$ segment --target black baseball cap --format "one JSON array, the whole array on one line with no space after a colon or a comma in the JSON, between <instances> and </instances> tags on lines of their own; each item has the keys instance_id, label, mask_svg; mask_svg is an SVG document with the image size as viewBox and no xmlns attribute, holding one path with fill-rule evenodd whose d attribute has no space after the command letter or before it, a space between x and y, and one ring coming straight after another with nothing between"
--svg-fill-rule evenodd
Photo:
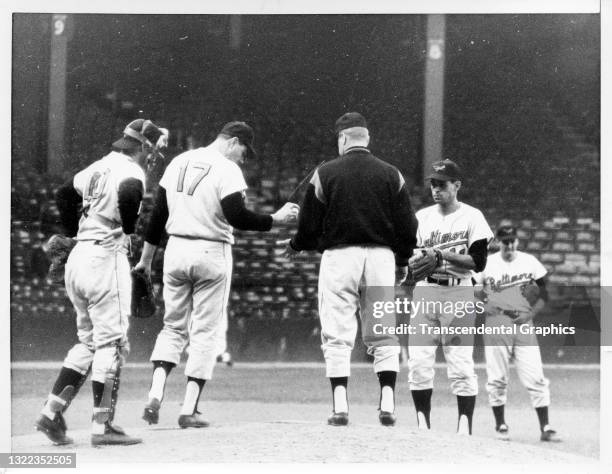
<instances>
[{"instance_id":1,"label":"black baseball cap","mask_svg":"<svg viewBox=\"0 0 612 474\"><path fill-rule=\"evenodd\" d=\"M517 230L515 226L508 224L500 226L497 230L496 236L499 241L509 241L513 240L517 238Z\"/></svg>"},{"instance_id":2,"label":"black baseball cap","mask_svg":"<svg viewBox=\"0 0 612 474\"><path fill-rule=\"evenodd\" d=\"M113 147L119 150L132 150L137 148L144 144L150 147L155 147L159 139L163 133L161 129L151 121L142 118L134 120L127 125L123 132L123 137L119 139L112 144Z\"/></svg>"},{"instance_id":3,"label":"black baseball cap","mask_svg":"<svg viewBox=\"0 0 612 474\"><path fill-rule=\"evenodd\" d=\"M343 130L350 128L356 127L360 127L367 128L367 124L365 118L360 114L356 112L348 112L340 117L335 124L335 131L336 135Z\"/></svg>"},{"instance_id":4,"label":"black baseball cap","mask_svg":"<svg viewBox=\"0 0 612 474\"><path fill-rule=\"evenodd\" d=\"M432 167L434 172L428 176L427 179L430 180L434 179L440 181L455 181L461 179L461 171L458 165L454 162L448 159L447 159L433 163Z\"/></svg>"},{"instance_id":5,"label":"black baseball cap","mask_svg":"<svg viewBox=\"0 0 612 474\"><path fill-rule=\"evenodd\" d=\"M247 150L247 159L251 159L257 156L253 147L254 135L253 129L245 122L237 121L233 121L225 124L220 132L221 135L238 138L241 144L245 146Z\"/></svg>"}]
</instances>

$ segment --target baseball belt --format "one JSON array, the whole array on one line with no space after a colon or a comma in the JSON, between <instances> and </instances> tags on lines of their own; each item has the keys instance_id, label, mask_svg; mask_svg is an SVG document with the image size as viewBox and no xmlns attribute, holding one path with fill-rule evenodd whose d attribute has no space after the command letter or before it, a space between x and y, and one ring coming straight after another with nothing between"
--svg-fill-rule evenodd
<instances>
[{"instance_id":1,"label":"baseball belt","mask_svg":"<svg viewBox=\"0 0 612 474\"><path fill-rule=\"evenodd\" d=\"M427 277L426 281L429 283L437 284L443 286L456 286L460 284L462 280L463 279L455 278L447 278L443 279L431 277Z\"/></svg>"},{"instance_id":2,"label":"baseball belt","mask_svg":"<svg viewBox=\"0 0 612 474\"><path fill-rule=\"evenodd\" d=\"M497 307L493 308L497 311L497 314L499 314L507 316L513 319L517 318L520 314L520 312L516 310L512 310L504 309Z\"/></svg>"}]
</instances>

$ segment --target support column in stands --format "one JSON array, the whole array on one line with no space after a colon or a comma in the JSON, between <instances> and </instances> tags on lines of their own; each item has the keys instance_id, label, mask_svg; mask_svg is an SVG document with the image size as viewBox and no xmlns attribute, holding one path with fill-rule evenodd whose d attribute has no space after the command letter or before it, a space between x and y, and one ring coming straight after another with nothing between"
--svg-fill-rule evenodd
<instances>
[{"instance_id":1,"label":"support column in stands","mask_svg":"<svg viewBox=\"0 0 612 474\"><path fill-rule=\"evenodd\" d=\"M68 15L55 13L52 17L51 37L51 51L49 85L48 134L48 142L47 169L50 174L60 174L65 168L65 138L66 106L66 75L68 32Z\"/></svg>"},{"instance_id":2,"label":"support column in stands","mask_svg":"<svg viewBox=\"0 0 612 474\"><path fill-rule=\"evenodd\" d=\"M445 48L445 16L436 14L427 16L427 55L425 73L425 94L423 134L423 170L429 170L434 162L442 160L443 136L443 116Z\"/></svg>"}]
</instances>

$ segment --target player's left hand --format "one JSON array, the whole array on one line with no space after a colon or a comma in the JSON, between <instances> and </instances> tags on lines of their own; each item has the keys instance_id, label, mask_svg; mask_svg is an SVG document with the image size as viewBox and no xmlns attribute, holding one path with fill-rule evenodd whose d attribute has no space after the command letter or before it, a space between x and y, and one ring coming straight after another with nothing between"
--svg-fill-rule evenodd
<instances>
[{"instance_id":1,"label":"player's left hand","mask_svg":"<svg viewBox=\"0 0 612 474\"><path fill-rule=\"evenodd\" d=\"M408 266L406 265L404 266L396 266L395 274L396 284L398 286L402 285L406 280L408 276Z\"/></svg>"},{"instance_id":2,"label":"player's left hand","mask_svg":"<svg viewBox=\"0 0 612 474\"><path fill-rule=\"evenodd\" d=\"M291 259L298 255L300 252L294 249L290 244L291 239L283 239L285 240L276 241L276 245L282 248L279 256Z\"/></svg>"},{"instance_id":3,"label":"player's left hand","mask_svg":"<svg viewBox=\"0 0 612 474\"><path fill-rule=\"evenodd\" d=\"M411 277L415 282L422 280L430 276L441 263L442 259L440 250L433 248L419 248L414 250L414 255L409 259L408 264Z\"/></svg>"},{"instance_id":4,"label":"player's left hand","mask_svg":"<svg viewBox=\"0 0 612 474\"><path fill-rule=\"evenodd\" d=\"M531 309L527 311L521 311L519 314L513 321L516 324L524 324L534 319L535 313L533 309Z\"/></svg>"}]
</instances>

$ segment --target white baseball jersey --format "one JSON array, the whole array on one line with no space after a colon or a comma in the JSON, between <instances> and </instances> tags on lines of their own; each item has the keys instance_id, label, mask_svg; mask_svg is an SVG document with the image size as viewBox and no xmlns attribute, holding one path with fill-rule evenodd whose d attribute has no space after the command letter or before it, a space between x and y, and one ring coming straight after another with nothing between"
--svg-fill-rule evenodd
<instances>
[{"instance_id":1,"label":"white baseball jersey","mask_svg":"<svg viewBox=\"0 0 612 474\"><path fill-rule=\"evenodd\" d=\"M493 238L493 234L481 211L460 201L458 209L451 214L445 215L441 213L437 204L420 210L415 214L418 220L417 241L417 246L437 248L441 250L445 249L462 254L467 254L470 246L476 241L483 239L489 240ZM471 278L471 271L457 266L444 259L442 264L437 268L431 277L444 279L452 277L462 279Z\"/></svg>"},{"instance_id":2,"label":"white baseball jersey","mask_svg":"<svg viewBox=\"0 0 612 474\"><path fill-rule=\"evenodd\" d=\"M510 334L484 336L487 377L487 389L490 406L498 406L507 404L507 389L510 357L514 357L519 378L521 382L528 390L533 407L549 406L550 402L549 380L544 376L540 352L537 337L533 334L523 334L519 331ZM502 310L529 311L530 307L528 301L521 295L520 287L532 280L536 280L545 276L547 272L544 266L533 256L518 250L514 259L509 262L503 259L500 252L488 257L485 270L474 277L477 283L483 285L490 304ZM500 313L487 315L486 326L503 326L514 327L514 322L510 317ZM530 320L527 324L534 324Z\"/></svg>"},{"instance_id":3,"label":"white baseball jersey","mask_svg":"<svg viewBox=\"0 0 612 474\"><path fill-rule=\"evenodd\" d=\"M488 257L486 268L475 277L476 282L483 285L488 297L489 303L503 310L529 311L531 305L522 295L520 289L522 285L541 278L548 274L546 269L534 256L517 250L515 257L512 261L505 261L499 252Z\"/></svg>"},{"instance_id":4,"label":"white baseball jersey","mask_svg":"<svg viewBox=\"0 0 612 474\"><path fill-rule=\"evenodd\" d=\"M170 235L224 242L234 244L233 228L226 220L220 203L222 199L231 194L245 191L247 187L242 171L237 164L226 158L215 148L210 146L188 151L176 157L168 166L160 182L166 193L169 215L166 225L166 231Z\"/></svg>"},{"instance_id":5,"label":"white baseball jersey","mask_svg":"<svg viewBox=\"0 0 612 474\"><path fill-rule=\"evenodd\" d=\"M145 175L143 169L127 155L112 151L107 155L76 174L73 181L73 186L83 198L83 213L80 220L76 240L98 240L104 238L109 231L122 225L118 204L118 192L121 182L130 178L141 180L144 190L145 182Z\"/></svg>"},{"instance_id":6,"label":"white baseball jersey","mask_svg":"<svg viewBox=\"0 0 612 474\"><path fill-rule=\"evenodd\" d=\"M113 151L75 175L72 185L82 197L83 210L77 235L78 243L69 255L65 270L66 291L75 309L77 317L77 330L79 342L68 352L63 365L86 375L91 364L92 380L103 383L113 363L116 348L110 344L116 342L127 344L131 306L131 284L130 265L127 254L127 237L122 234L117 238L116 245L111 247L99 245L94 241L103 239L110 230L120 227L122 223L118 205L119 184L130 178L139 180L145 186L145 175L143 169L129 156Z\"/></svg>"}]
</instances>

